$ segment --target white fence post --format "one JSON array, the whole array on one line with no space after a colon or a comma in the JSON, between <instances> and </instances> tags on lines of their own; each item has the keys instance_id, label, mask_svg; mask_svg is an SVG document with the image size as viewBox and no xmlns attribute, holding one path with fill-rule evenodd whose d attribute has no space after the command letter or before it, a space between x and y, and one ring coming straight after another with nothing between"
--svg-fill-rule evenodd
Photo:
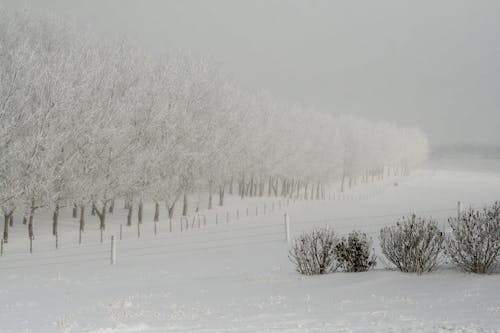
<instances>
[{"instance_id":1,"label":"white fence post","mask_svg":"<svg viewBox=\"0 0 500 333\"><path fill-rule=\"evenodd\" d=\"M458 201L457 204L457 214L459 220L461 216L462 208L461 201Z\"/></svg>"},{"instance_id":2,"label":"white fence post","mask_svg":"<svg viewBox=\"0 0 500 333\"><path fill-rule=\"evenodd\" d=\"M116 248L115 237L113 236L111 236L111 265L114 265L116 262Z\"/></svg>"},{"instance_id":3,"label":"white fence post","mask_svg":"<svg viewBox=\"0 0 500 333\"><path fill-rule=\"evenodd\" d=\"M285 241L288 242L290 241L290 230L289 221L289 217L287 213L284 214L285 233Z\"/></svg>"}]
</instances>

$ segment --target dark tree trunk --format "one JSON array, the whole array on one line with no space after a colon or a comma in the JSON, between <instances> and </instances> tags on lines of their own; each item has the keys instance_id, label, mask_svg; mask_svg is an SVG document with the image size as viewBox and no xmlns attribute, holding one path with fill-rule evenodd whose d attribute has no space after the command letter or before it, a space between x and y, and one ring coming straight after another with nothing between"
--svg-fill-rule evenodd
<instances>
[{"instance_id":1,"label":"dark tree trunk","mask_svg":"<svg viewBox=\"0 0 500 333\"><path fill-rule=\"evenodd\" d=\"M56 207L55 206L52 219L53 223L53 228L52 232L54 236L57 236L58 234L58 223L59 211L59 207L57 204Z\"/></svg>"},{"instance_id":2,"label":"dark tree trunk","mask_svg":"<svg viewBox=\"0 0 500 333\"><path fill-rule=\"evenodd\" d=\"M154 222L159 222L160 207L159 202L158 203L156 200L155 205Z\"/></svg>"},{"instance_id":3,"label":"dark tree trunk","mask_svg":"<svg viewBox=\"0 0 500 333\"><path fill-rule=\"evenodd\" d=\"M113 214L114 210L115 200L113 199L110 204L109 209L109 213L112 214Z\"/></svg>"},{"instance_id":4,"label":"dark tree trunk","mask_svg":"<svg viewBox=\"0 0 500 333\"><path fill-rule=\"evenodd\" d=\"M28 220L28 231L29 237L32 241L34 238L33 225L34 219L34 215L36 208L34 205L34 201L33 199Z\"/></svg>"},{"instance_id":5,"label":"dark tree trunk","mask_svg":"<svg viewBox=\"0 0 500 333\"><path fill-rule=\"evenodd\" d=\"M85 222L85 207L86 206L82 205L80 207L80 216L79 225L80 231L84 232Z\"/></svg>"},{"instance_id":6,"label":"dark tree trunk","mask_svg":"<svg viewBox=\"0 0 500 333\"><path fill-rule=\"evenodd\" d=\"M78 208L76 204L74 204L73 207L72 212L72 216L73 218L77 218L77 212Z\"/></svg>"},{"instance_id":7,"label":"dark tree trunk","mask_svg":"<svg viewBox=\"0 0 500 333\"><path fill-rule=\"evenodd\" d=\"M132 220L133 210L133 206L129 201L128 205L127 222L127 226L132 226Z\"/></svg>"},{"instance_id":8,"label":"dark tree trunk","mask_svg":"<svg viewBox=\"0 0 500 333\"><path fill-rule=\"evenodd\" d=\"M187 216L188 210L188 202L187 195L188 194L184 193L183 198L183 205L182 214L183 216Z\"/></svg>"},{"instance_id":9,"label":"dark tree trunk","mask_svg":"<svg viewBox=\"0 0 500 333\"><path fill-rule=\"evenodd\" d=\"M142 224L143 220L143 203L142 199L141 199L138 205L138 223L141 224Z\"/></svg>"},{"instance_id":10,"label":"dark tree trunk","mask_svg":"<svg viewBox=\"0 0 500 333\"><path fill-rule=\"evenodd\" d=\"M219 190L219 206L223 206L224 202L224 187L221 187Z\"/></svg>"},{"instance_id":11,"label":"dark tree trunk","mask_svg":"<svg viewBox=\"0 0 500 333\"><path fill-rule=\"evenodd\" d=\"M93 203L93 208L99 219L100 225L100 229L101 231L105 230L106 225L105 224L106 219L107 207L106 203L104 203L100 211Z\"/></svg>"},{"instance_id":12,"label":"dark tree trunk","mask_svg":"<svg viewBox=\"0 0 500 333\"><path fill-rule=\"evenodd\" d=\"M212 189L213 191L212 187L213 187L212 181L209 181L209 190L208 205L208 209L212 209L213 205L212 200L213 198Z\"/></svg>"},{"instance_id":13,"label":"dark tree trunk","mask_svg":"<svg viewBox=\"0 0 500 333\"><path fill-rule=\"evenodd\" d=\"M8 243L9 229L9 224L12 213L11 211L10 213L4 214L4 224L3 239L5 243Z\"/></svg>"}]
</instances>

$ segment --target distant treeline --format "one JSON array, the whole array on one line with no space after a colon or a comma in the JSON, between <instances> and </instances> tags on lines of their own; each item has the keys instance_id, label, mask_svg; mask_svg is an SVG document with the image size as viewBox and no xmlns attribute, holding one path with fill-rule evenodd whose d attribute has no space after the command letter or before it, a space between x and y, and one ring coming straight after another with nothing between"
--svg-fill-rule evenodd
<instances>
[{"instance_id":1,"label":"distant treeline","mask_svg":"<svg viewBox=\"0 0 500 333\"><path fill-rule=\"evenodd\" d=\"M492 144L450 144L448 145L436 145L431 147L431 158L436 159L446 157L464 157L469 156L473 157L490 158L500 159L500 145Z\"/></svg>"}]
</instances>

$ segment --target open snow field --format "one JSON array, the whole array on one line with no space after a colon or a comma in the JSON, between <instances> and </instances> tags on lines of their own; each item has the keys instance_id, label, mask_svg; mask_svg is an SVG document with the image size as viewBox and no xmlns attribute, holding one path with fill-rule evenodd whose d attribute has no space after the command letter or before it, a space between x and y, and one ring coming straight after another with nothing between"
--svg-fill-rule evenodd
<instances>
[{"instance_id":1,"label":"open snow field","mask_svg":"<svg viewBox=\"0 0 500 333\"><path fill-rule=\"evenodd\" d=\"M500 332L500 274L482 276L462 273L445 263L437 272L421 276L389 270L378 250L377 237L380 227L395 222L398 216L412 212L437 218L444 227L447 216L456 216L456 202L477 206L500 199L500 168L490 167L479 171L433 167L415 172L410 177L357 187L341 199L287 203L274 198L247 199L229 198L227 206L205 214L207 226L198 227L198 221L186 231L180 231L177 219L170 234L164 206L157 236L153 235L152 207L148 206L140 239L137 239L137 225L124 229L123 240L117 242L117 264L110 266L110 235L118 236L119 225L125 221L125 211L117 203L116 214L110 215L104 243L99 242L96 217L88 216L83 245L77 245L77 221L72 219L69 210L62 211L59 249L55 251L48 215L40 214L36 220L37 230L33 254L27 254L26 230L17 217L0 264L0 332L93 332L97 333L134 332ZM288 246L284 241L283 212L289 213L292 234L318 226L330 225L341 235L357 228L372 235L379 260L375 270L365 273L338 273L322 276L305 277L297 274L287 257ZM215 226L215 212L219 222Z\"/></svg>"}]
</instances>

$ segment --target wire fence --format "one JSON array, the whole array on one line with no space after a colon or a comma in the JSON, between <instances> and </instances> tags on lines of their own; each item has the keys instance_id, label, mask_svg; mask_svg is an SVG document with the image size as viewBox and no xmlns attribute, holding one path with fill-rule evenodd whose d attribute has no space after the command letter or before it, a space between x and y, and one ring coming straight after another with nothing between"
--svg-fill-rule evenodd
<instances>
[{"instance_id":1,"label":"wire fence","mask_svg":"<svg viewBox=\"0 0 500 333\"><path fill-rule=\"evenodd\" d=\"M289 224L294 234L321 224L332 225L337 230L347 230L358 229L368 231L390 224L397 218L408 215L408 212L396 212L377 215L360 215L313 219L296 219L292 215L290 223L286 223L286 215L284 220L282 214L293 200L282 203L274 203L263 209L261 215L256 207L254 216L246 216L249 209L243 209L244 215L240 217L241 208L222 214L218 212L212 214L212 224L207 219L207 215L199 214L188 216L177 216L178 230L171 229L169 224L162 223L160 228L155 222L153 234L151 225L141 232L141 225L137 225L138 232L135 237L134 230L129 227L123 232L123 226L119 226L120 241L119 246L120 255L118 261L123 259L161 255L166 255L232 248L242 246L287 241L290 237ZM73 236L72 241L60 242L59 249L36 249L36 253L30 255L22 252L12 253L5 252L5 244L2 244L2 258L0 258L0 270L18 269L51 265L89 262L104 263L112 257L116 257L116 246L110 247L109 234L117 235L118 231L115 224L111 230L107 230L107 234L103 241L96 241L83 244L75 245ZM419 215L434 214L439 213L453 218L462 207L459 203L458 207L409 212ZM253 225L236 222L253 221L256 216L261 216L280 212L280 217L268 222L257 222ZM465 207L481 207L485 205L468 203ZM48 243L53 240L41 239L40 243ZM219 216L224 216L224 223L218 220ZM182 227L184 222L188 229ZM378 222L365 222L374 220ZM343 222L356 222L346 224ZM229 218L234 215L234 219Z\"/></svg>"}]
</instances>

